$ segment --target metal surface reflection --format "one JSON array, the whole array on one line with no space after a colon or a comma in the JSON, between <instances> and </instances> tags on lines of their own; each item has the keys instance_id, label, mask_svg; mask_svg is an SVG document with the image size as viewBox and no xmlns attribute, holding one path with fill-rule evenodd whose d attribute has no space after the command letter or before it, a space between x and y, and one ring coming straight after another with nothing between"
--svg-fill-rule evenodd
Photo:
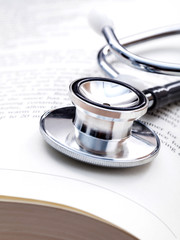
<instances>
[{"instance_id":1,"label":"metal surface reflection","mask_svg":"<svg viewBox=\"0 0 180 240\"><path fill-rule=\"evenodd\" d=\"M94 102L104 105L114 107L120 108L124 108L134 106L138 104L139 103L139 99L136 93L134 92L130 89L117 83L104 81L100 81L96 80L98 81L93 81L83 82L79 87L79 89L81 93L85 98L89 99Z\"/></svg>"},{"instance_id":2,"label":"metal surface reflection","mask_svg":"<svg viewBox=\"0 0 180 240\"><path fill-rule=\"evenodd\" d=\"M73 125L73 120L75 113L75 107L66 107L58 109L45 113L41 118L40 125L40 130L46 142L52 146L52 147L66 155L71 157L79 161L106 167L129 167L141 165L151 161L155 157L158 152L159 146L160 145L159 140L155 134L147 127L139 121L134 122L131 134L127 141L122 142L119 147L118 151L115 153L106 151L106 152L97 154L97 152L91 152L79 145L75 136L75 129ZM107 148L111 148L110 143L108 144L105 139L104 144ZM143 133L142 135L141 129L143 129Z\"/></svg>"}]
</instances>

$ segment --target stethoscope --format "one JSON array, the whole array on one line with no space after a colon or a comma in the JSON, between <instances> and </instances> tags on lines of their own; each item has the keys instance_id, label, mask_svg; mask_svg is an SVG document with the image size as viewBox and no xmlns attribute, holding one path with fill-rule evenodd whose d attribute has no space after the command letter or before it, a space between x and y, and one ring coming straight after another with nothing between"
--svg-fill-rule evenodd
<instances>
[{"instance_id":1,"label":"stethoscope","mask_svg":"<svg viewBox=\"0 0 180 240\"><path fill-rule=\"evenodd\" d=\"M91 78L85 78L77 80L71 83L69 87L69 95L74 106L60 108L44 113L40 120L40 130L42 135L47 143L60 152L77 160L96 165L108 167L131 167L141 165L152 161L158 154L160 147L160 140L154 131L138 120L142 116L150 109L154 109L173 102L180 100L180 81L178 81L161 86L146 89L142 91L124 82L110 78L104 78L95 77ZM123 45L120 44L110 24L109 20L102 18L98 27L103 33L108 43L108 45L101 49L98 55L98 61L103 70L112 77L116 77L120 74L107 62L106 57L110 54L115 54L121 60L129 65L141 70L155 73L175 75L180 75L180 65L162 63L142 58L131 53L126 50L125 46L141 42L159 37L177 33L180 33L180 28L165 29L142 36L139 40L135 36L134 40L128 41Z\"/></svg>"}]
</instances>

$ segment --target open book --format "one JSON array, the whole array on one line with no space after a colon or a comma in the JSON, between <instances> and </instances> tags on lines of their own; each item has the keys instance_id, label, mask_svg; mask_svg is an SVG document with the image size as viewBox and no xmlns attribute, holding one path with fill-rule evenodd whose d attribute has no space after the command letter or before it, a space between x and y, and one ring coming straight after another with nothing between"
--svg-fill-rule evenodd
<instances>
[{"instance_id":1,"label":"open book","mask_svg":"<svg viewBox=\"0 0 180 240\"><path fill-rule=\"evenodd\" d=\"M86 17L93 5L100 4L102 1L61 1L49 0L41 1L10 0L1 2L0 18L0 142L0 239L124 239L175 239L180 238L180 103L176 103L148 114L142 120L150 127L157 132L161 140L161 149L157 158L151 163L140 167L124 169L110 169L93 166L82 163L65 156L53 149L44 142L39 132L39 118L46 110L66 106L71 104L67 94L69 83L73 80L83 77L94 76L104 76L97 65L96 60L97 51L105 44L104 40L93 32L88 25ZM176 2L173 8L169 3L164 5L164 11L160 18L157 12L153 12L153 19L150 19L150 13L153 9L153 0L147 12L145 1L114 1L112 7L112 1L103 1L104 6L112 13L114 13L115 25L120 26L121 37L165 24L175 23L177 19L173 11L179 8ZM146 51L142 48L137 50L137 53L150 57L153 52L157 59L163 57L171 62L170 52L164 51L168 43L163 41ZM148 86L166 83L175 79L169 77L157 76L138 72L140 80L147 81ZM175 59L180 62L178 48L179 39L172 39L171 50ZM124 21L122 25L122 17L127 17L126 11L130 11L133 21ZM168 9L172 10L172 18L166 18L166 13ZM147 23L140 21L141 15L147 16ZM125 9L121 13L120 17L118 9ZM122 72L128 70L122 67ZM158 3L154 3L158 8Z\"/></svg>"}]
</instances>

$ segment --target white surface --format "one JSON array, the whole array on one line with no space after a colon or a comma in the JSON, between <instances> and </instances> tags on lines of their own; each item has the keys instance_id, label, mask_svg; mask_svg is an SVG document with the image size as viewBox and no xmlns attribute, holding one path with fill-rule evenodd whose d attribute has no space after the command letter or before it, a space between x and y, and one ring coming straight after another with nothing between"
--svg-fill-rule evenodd
<instances>
[{"instance_id":1,"label":"white surface","mask_svg":"<svg viewBox=\"0 0 180 240\"><path fill-rule=\"evenodd\" d=\"M163 239L172 240L176 238L169 228L155 215L136 203L119 194L107 189L91 183L81 181L75 178L70 178L66 176L46 174L22 171L0 170L0 181L6 181L5 185L1 186L1 194L8 196L20 197L47 201L61 204L82 210L104 219L120 227L130 233L141 239ZM12 178L13 180L13 189L12 186Z\"/></svg>"}]
</instances>

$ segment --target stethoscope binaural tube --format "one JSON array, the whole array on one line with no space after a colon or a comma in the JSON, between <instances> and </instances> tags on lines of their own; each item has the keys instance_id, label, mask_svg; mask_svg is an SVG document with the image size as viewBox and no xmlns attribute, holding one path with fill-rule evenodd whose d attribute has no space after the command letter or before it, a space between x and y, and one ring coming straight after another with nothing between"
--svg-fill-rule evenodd
<instances>
[{"instance_id":1,"label":"stethoscope binaural tube","mask_svg":"<svg viewBox=\"0 0 180 240\"><path fill-rule=\"evenodd\" d=\"M124 39L118 40L113 28L113 24L112 20L101 11L100 13L94 9L90 12L89 17L89 22L92 28L99 34L103 34L108 44L100 50L98 54L98 62L100 66L110 77L114 78L118 78L121 73L114 68L111 63L108 62L107 57L112 54L116 56L121 62L126 64L129 66L143 71L160 74L176 76L180 76L180 64L168 63L159 61L155 61L150 59L144 58L133 53L128 50L127 47L152 40L169 36L180 34L180 25L177 25L165 27L138 34L128 37Z\"/></svg>"},{"instance_id":2,"label":"stethoscope binaural tube","mask_svg":"<svg viewBox=\"0 0 180 240\"><path fill-rule=\"evenodd\" d=\"M171 75L176 76L180 76L180 64L167 63L144 58L136 55L128 51L126 47L135 45L141 43L156 39L173 35L180 34L180 25L176 25L174 26L166 27L159 29L152 30L148 32L146 32L129 37L126 38L119 41L116 36L112 27L106 26L103 27L102 32L107 41L108 45L104 47L99 51L98 56L98 62L101 68L110 76L116 78L121 74L116 70L115 70L111 64L107 62L107 57L112 54L113 54L122 62L130 66L143 71L160 74Z\"/></svg>"}]
</instances>

